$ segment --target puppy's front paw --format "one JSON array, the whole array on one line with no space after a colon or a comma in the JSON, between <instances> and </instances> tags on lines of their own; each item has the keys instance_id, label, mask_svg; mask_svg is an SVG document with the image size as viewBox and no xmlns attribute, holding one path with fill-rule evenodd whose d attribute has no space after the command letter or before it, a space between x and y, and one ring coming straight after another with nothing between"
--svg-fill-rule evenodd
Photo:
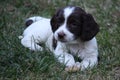
<instances>
[{"instance_id":1,"label":"puppy's front paw","mask_svg":"<svg viewBox=\"0 0 120 80\"><path fill-rule=\"evenodd\" d=\"M70 72L75 72L80 70L80 63L78 62L76 62L73 66L69 66L65 68L65 71Z\"/></svg>"},{"instance_id":2,"label":"puppy's front paw","mask_svg":"<svg viewBox=\"0 0 120 80\"><path fill-rule=\"evenodd\" d=\"M70 72L74 72L79 71L79 68L77 66L73 66L71 67L67 67L66 66L65 71Z\"/></svg>"}]
</instances>

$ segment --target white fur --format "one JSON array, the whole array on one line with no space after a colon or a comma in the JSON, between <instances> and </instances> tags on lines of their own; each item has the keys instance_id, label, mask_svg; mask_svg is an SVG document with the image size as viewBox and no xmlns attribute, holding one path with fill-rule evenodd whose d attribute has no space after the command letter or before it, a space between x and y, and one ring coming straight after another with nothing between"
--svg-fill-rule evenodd
<instances>
[{"instance_id":1,"label":"white fur","mask_svg":"<svg viewBox=\"0 0 120 80\"><path fill-rule=\"evenodd\" d=\"M31 50L35 50L33 51L39 50L43 50L43 48L36 43L42 43L42 42L46 44L46 45L54 54L58 59L59 62L64 64L68 67L76 66L82 70L83 70L89 67L93 67L96 63L97 64L98 51L97 44L95 37L91 40L86 42L83 42L78 39L79 40L74 40L74 35L71 33L66 29L66 25L67 17L71 14L74 9L75 8L66 8L64 11L64 13L65 21L63 25L56 30L54 34L52 32L50 24L50 19L43 18L41 17L38 18L32 17L27 20L31 19L35 22L32 24L26 29L25 30L23 34L23 37L21 41L22 45L30 49ZM59 41L58 40L57 46L55 50L52 47L52 40L54 35L55 37L56 38L54 39L59 40L57 34L62 31L66 34L65 40L68 41L72 41L68 43L63 43ZM73 55L75 55L81 58L82 60L82 62L75 62ZM69 53L70 51L71 53L71 54ZM37 19L39 20L36 20Z\"/></svg>"},{"instance_id":2,"label":"white fur","mask_svg":"<svg viewBox=\"0 0 120 80\"><path fill-rule=\"evenodd\" d=\"M42 47L37 44L38 43L42 43L47 41L48 37L52 34L51 27L49 21L50 23L50 19L48 19L40 17L34 18L36 17L32 17L28 19L31 19L35 22L33 23L29 26L29 27L24 30L23 35L23 39L21 41L22 45L23 45L31 50L42 50Z\"/></svg>"},{"instance_id":3,"label":"white fur","mask_svg":"<svg viewBox=\"0 0 120 80\"><path fill-rule=\"evenodd\" d=\"M68 7L64 9L64 15L65 19L67 19L69 15L73 12L74 8L75 7Z\"/></svg>"}]
</instances>

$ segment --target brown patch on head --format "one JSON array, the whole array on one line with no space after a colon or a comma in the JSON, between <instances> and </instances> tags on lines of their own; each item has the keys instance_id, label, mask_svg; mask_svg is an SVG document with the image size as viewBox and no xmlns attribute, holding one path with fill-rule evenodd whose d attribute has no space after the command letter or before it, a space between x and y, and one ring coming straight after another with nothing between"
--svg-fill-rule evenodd
<instances>
[{"instance_id":1,"label":"brown patch on head","mask_svg":"<svg viewBox=\"0 0 120 80\"><path fill-rule=\"evenodd\" d=\"M63 8L58 10L57 10L55 14L53 16L50 22L51 23L52 31L55 32L59 27L59 26L63 24L65 20L64 17L64 13L63 15L64 11Z\"/></svg>"},{"instance_id":2,"label":"brown patch on head","mask_svg":"<svg viewBox=\"0 0 120 80\"><path fill-rule=\"evenodd\" d=\"M81 34L82 30L82 24L83 22L82 15L85 14L85 11L78 7L75 7L75 8L71 15L68 17L67 22L67 28L70 32L74 34L76 38L79 38Z\"/></svg>"},{"instance_id":3,"label":"brown patch on head","mask_svg":"<svg viewBox=\"0 0 120 80\"><path fill-rule=\"evenodd\" d=\"M99 27L97 23L95 21L92 15L87 13L79 7L75 7L74 11L72 13L68 18L67 22L67 26L68 30L76 36L76 38L79 38L83 41L87 41L92 39L99 31Z\"/></svg>"}]
</instances>

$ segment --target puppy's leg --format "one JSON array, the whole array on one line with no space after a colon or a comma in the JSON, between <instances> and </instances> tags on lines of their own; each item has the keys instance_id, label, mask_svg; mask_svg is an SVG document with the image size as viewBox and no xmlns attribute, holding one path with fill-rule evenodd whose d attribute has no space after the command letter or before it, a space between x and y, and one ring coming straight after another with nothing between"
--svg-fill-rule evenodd
<instances>
[{"instance_id":1,"label":"puppy's leg","mask_svg":"<svg viewBox=\"0 0 120 80\"><path fill-rule=\"evenodd\" d=\"M54 53L55 57L57 58L59 62L65 64L66 67L72 67L75 63L75 62L74 58L71 54L67 53L66 49L59 44L58 45L55 50Z\"/></svg>"},{"instance_id":2,"label":"puppy's leg","mask_svg":"<svg viewBox=\"0 0 120 80\"><path fill-rule=\"evenodd\" d=\"M84 43L84 49L81 51L80 52L78 55L78 58L79 56L82 60L82 61L79 66L80 66L81 70L83 70L87 68L91 68L98 64L98 50L97 43L95 38L93 38L93 39Z\"/></svg>"},{"instance_id":3,"label":"puppy's leg","mask_svg":"<svg viewBox=\"0 0 120 80\"><path fill-rule=\"evenodd\" d=\"M31 37L25 37L21 40L21 44L26 47L33 51L42 51L44 49L42 47L38 45L36 41Z\"/></svg>"},{"instance_id":4,"label":"puppy's leg","mask_svg":"<svg viewBox=\"0 0 120 80\"><path fill-rule=\"evenodd\" d=\"M90 57L82 59L84 60L82 61L80 67L81 65L81 70L83 70L87 68L91 68L95 66L98 62L97 56L92 56Z\"/></svg>"},{"instance_id":5,"label":"puppy's leg","mask_svg":"<svg viewBox=\"0 0 120 80\"><path fill-rule=\"evenodd\" d=\"M95 66L98 62L97 57L90 57L88 58L84 58L82 62L80 63L81 62L76 62L72 67L68 67L67 66L66 71L71 72L75 72L81 70L82 71L88 68L91 68Z\"/></svg>"},{"instance_id":6,"label":"puppy's leg","mask_svg":"<svg viewBox=\"0 0 120 80\"><path fill-rule=\"evenodd\" d=\"M73 66L66 67L65 70L69 72L75 72L80 70L80 62L76 62Z\"/></svg>"},{"instance_id":7,"label":"puppy's leg","mask_svg":"<svg viewBox=\"0 0 120 80\"><path fill-rule=\"evenodd\" d=\"M63 53L59 55L57 54L54 55L58 58L58 59L60 63L62 63L66 65L66 67L72 67L75 63L74 57L70 54L68 53Z\"/></svg>"}]
</instances>

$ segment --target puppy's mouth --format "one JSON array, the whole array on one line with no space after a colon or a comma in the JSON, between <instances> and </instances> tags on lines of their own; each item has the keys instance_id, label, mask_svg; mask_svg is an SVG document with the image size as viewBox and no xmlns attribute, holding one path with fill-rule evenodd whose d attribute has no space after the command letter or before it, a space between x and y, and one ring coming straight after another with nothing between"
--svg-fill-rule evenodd
<instances>
[{"instance_id":1,"label":"puppy's mouth","mask_svg":"<svg viewBox=\"0 0 120 80\"><path fill-rule=\"evenodd\" d=\"M73 41L76 40L75 38L71 39L66 39L62 38L64 39L57 38L56 40L61 42L64 43L68 43Z\"/></svg>"},{"instance_id":2,"label":"puppy's mouth","mask_svg":"<svg viewBox=\"0 0 120 80\"><path fill-rule=\"evenodd\" d=\"M63 39L59 39L57 40L64 43L68 42L68 41Z\"/></svg>"},{"instance_id":3,"label":"puppy's mouth","mask_svg":"<svg viewBox=\"0 0 120 80\"><path fill-rule=\"evenodd\" d=\"M64 43L68 43L74 41L76 39L75 36L69 37L66 36L62 37L54 35L54 36L56 40L61 42Z\"/></svg>"}]
</instances>

